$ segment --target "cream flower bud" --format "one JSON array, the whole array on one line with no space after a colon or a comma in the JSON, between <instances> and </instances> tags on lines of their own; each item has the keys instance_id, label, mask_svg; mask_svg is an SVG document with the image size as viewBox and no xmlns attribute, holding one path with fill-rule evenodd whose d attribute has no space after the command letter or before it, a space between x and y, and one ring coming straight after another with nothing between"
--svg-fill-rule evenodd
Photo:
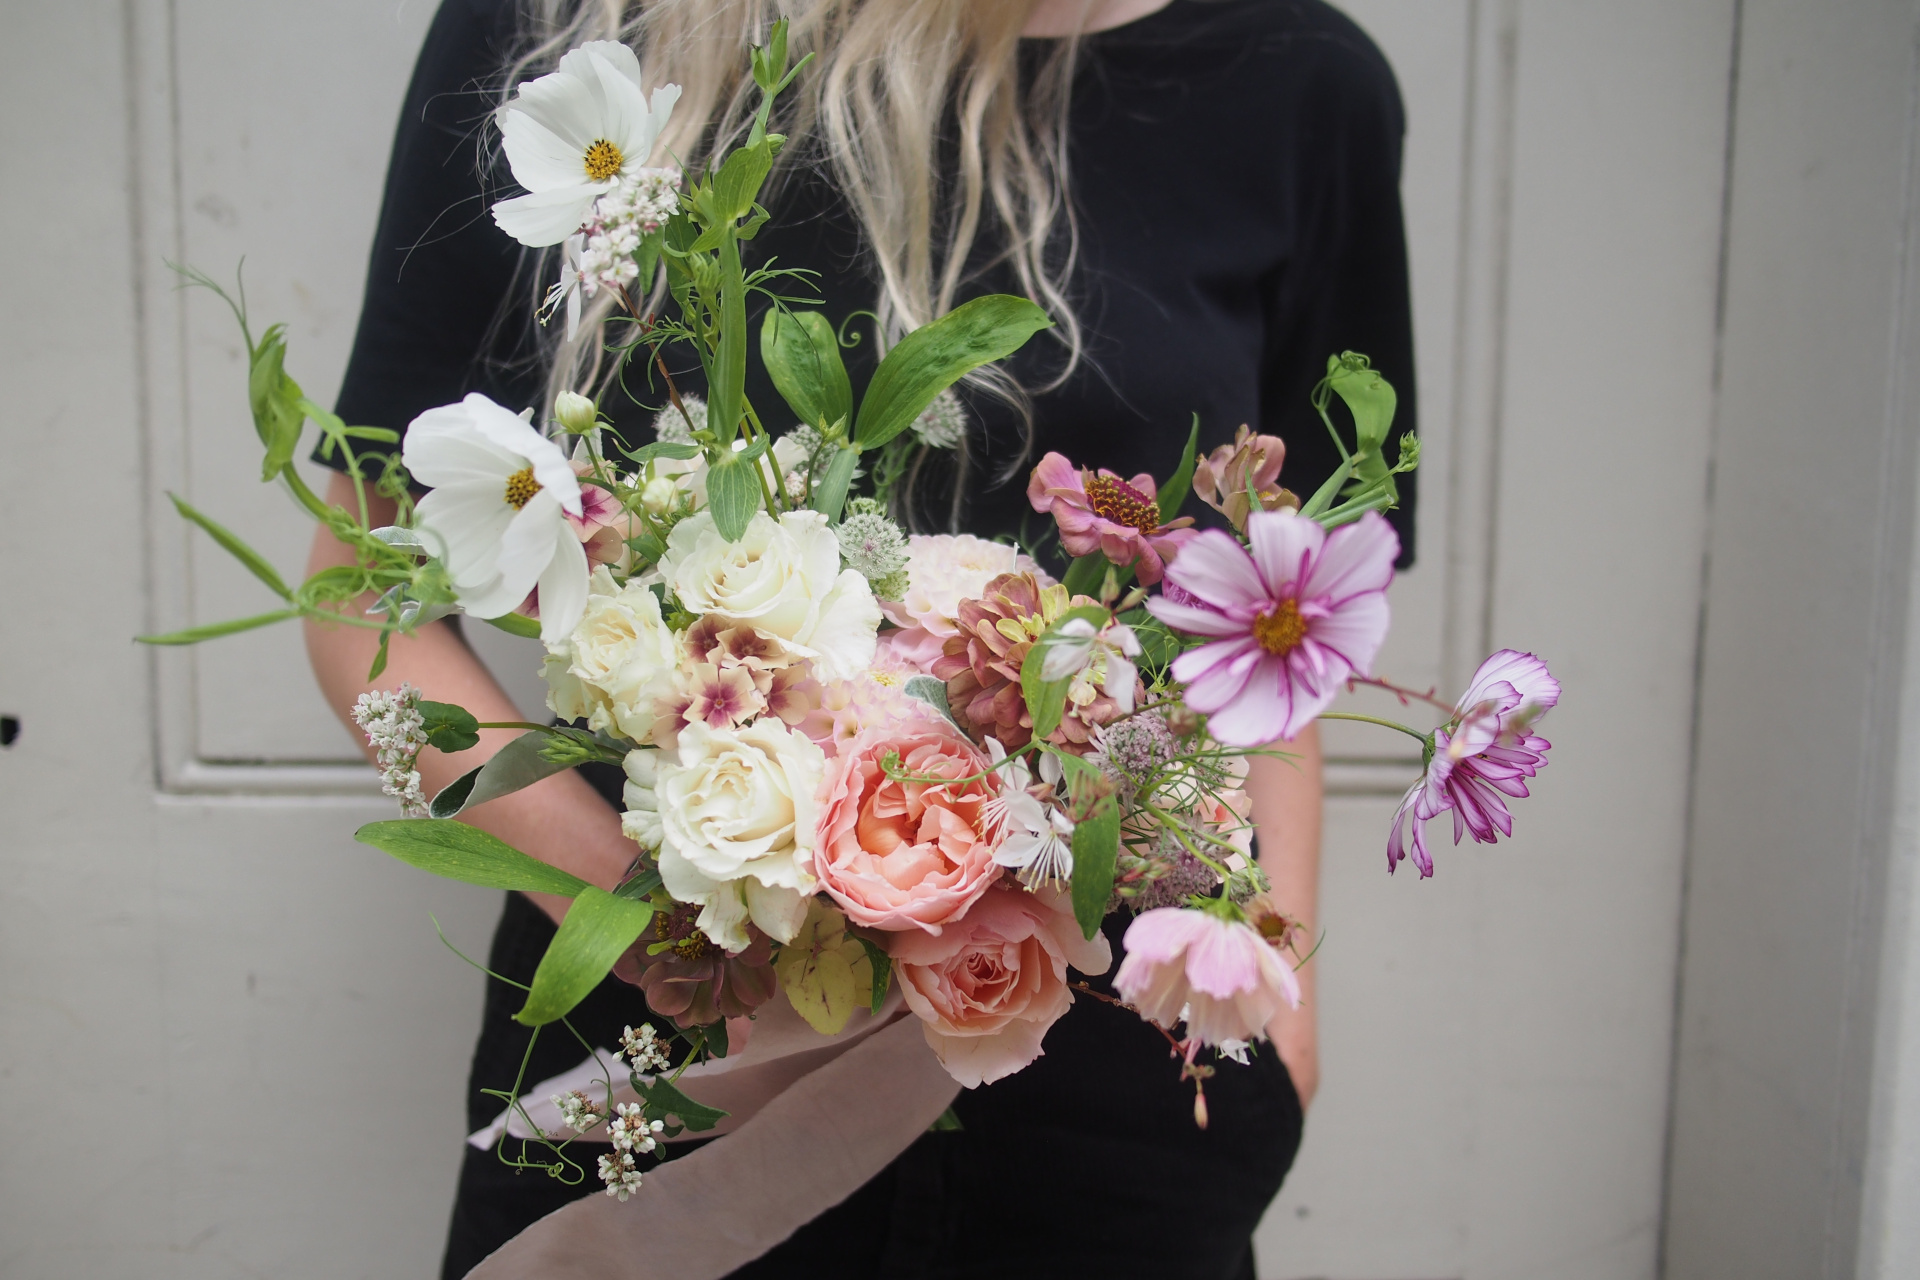
<instances>
[{"instance_id":1,"label":"cream flower bud","mask_svg":"<svg viewBox=\"0 0 1920 1280\"><path fill-rule=\"evenodd\" d=\"M554 417L567 432L578 435L583 434L593 429L597 422L597 410L593 400L572 391L562 391L556 398L554 406Z\"/></svg>"},{"instance_id":2,"label":"cream flower bud","mask_svg":"<svg viewBox=\"0 0 1920 1280\"><path fill-rule=\"evenodd\" d=\"M648 481L642 490L641 501L644 508L653 516L662 516L673 509L679 498L679 488L671 477L659 475Z\"/></svg>"}]
</instances>

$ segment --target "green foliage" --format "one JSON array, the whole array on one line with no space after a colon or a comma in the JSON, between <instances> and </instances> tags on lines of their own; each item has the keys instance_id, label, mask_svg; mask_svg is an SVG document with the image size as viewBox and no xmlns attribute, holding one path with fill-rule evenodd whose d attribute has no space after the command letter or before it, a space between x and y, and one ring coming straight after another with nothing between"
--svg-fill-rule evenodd
<instances>
[{"instance_id":1,"label":"green foliage","mask_svg":"<svg viewBox=\"0 0 1920 1280\"><path fill-rule=\"evenodd\" d=\"M204 530L224 549L234 556L256 577L283 599L292 600L292 593L269 562L233 533L197 510L175 494L169 493L169 498L181 515Z\"/></svg>"},{"instance_id":2,"label":"green foliage","mask_svg":"<svg viewBox=\"0 0 1920 1280\"><path fill-rule=\"evenodd\" d=\"M1070 676L1051 681L1042 678L1042 669L1050 640L1064 623L1075 618L1087 620L1097 628L1105 624L1111 614L1100 606L1078 606L1064 612L1029 649L1022 662L1021 673L1022 690L1033 724L1033 738L1044 741L1058 726L1064 712Z\"/></svg>"},{"instance_id":3,"label":"green foliage","mask_svg":"<svg viewBox=\"0 0 1920 1280\"><path fill-rule=\"evenodd\" d=\"M612 966L650 923L655 910L649 903L620 897L588 884L579 891L538 966L524 1007L513 1016L524 1025L541 1026L565 1016L605 978Z\"/></svg>"},{"instance_id":4,"label":"green foliage","mask_svg":"<svg viewBox=\"0 0 1920 1280\"><path fill-rule=\"evenodd\" d=\"M1074 559L1062 581L1071 596L1094 596L1099 590L1107 570L1113 566L1103 553L1097 551Z\"/></svg>"},{"instance_id":5,"label":"green foliage","mask_svg":"<svg viewBox=\"0 0 1920 1280\"><path fill-rule=\"evenodd\" d=\"M729 450L710 465L707 478L708 506L718 532L729 541L737 540L743 535L754 514L763 505L761 483L754 449L736 453ZM764 453L764 436L756 443Z\"/></svg>"},{"instance_id":6,"label":"green foliage","mask_svg":"<svg viewBox=\"0 0 1920 1280\"><path fill-rule=\"evenodd\" d=\"M1109 790L1094 797L1076 824L1071 845L1074 862L1071 893L1076 919L1089 941L1097 933L1111 897L1114 882L1122 814L1116 797ZM1087 782L1075 787L1076 809L1082 808L1079 802L1082 793L1099 783Z\"/></svg>"},{"instance_id":7,"label":"green foliage","mask_svg":"<svg viewBox=\"0 0 1920 1280\"><path fill-rule=\"evenodd\" d=\"M1156 497L1160 522L1165 523L1178 517L1180 509L1189 493L1197 460L1197 448L1200 423L1196 412L1178 468L1159 489Z\"/></svg>"},{"instance_id":8,"label":"green foliage","mask_svg":"<svg viewBox=\"0 0 1920 1280\"><path fill-rule=\"evenodd\" d=\"M881 1010L889 990L892 968L891 958L880 946L862 935L854 935L865 949L871 966L872 982L869 1006L870 1012L877 1015Z\"/></svg>"},{"instance_id":9,"label":"green foliage","mask_svg":"<svg viewBox=\"0 0 1920 1280\"><path fill-rule=\"evenodd\" d=\"M852 414L852 392L834 328L819 311L791 311L777 306L768 312L761 327L760 354L776 387L798 419L825 432L834 424L846 422Z\"/></svg>"},{"instance_id":10,"label":"green foliage","mask_svg":"<svg viewBox=\"0 0 1920 1280\"><path fill-rule=\"evenodd\" d=\"M520 852L490 834L456 821L429 818L395 820L366 824L356 831L354 838L432 874L488 888L575 896L588 887L581 879Z\"/></svg>"},{"instance_id":11,"label":"green foliage","mask_svg":"<svg viewBox=\"0 0 1920 1280\"><path fill-rule=\"evenodd\" d=\"M175 646L192 644L273 624L300 616L300 611L288 609L157 635L137 636L138 643Z\"/></svg>"},{"instance_id":12,"label":"green foliage","mask_svg":"<svg viewBox=\"0 0 1920 1280\"><path fill-rule=\"evenodd\" d=\"M438 793L430 803L430 814L437 819L447 819L492 800L517 791L573 766L576 762L556 762L545 752L551 734L544 730L533 730L523 734L507 744L487 762L463 775Z\"/></svg>"},{"instance_id":13,"label":"green foliage","mask_svg":"<svg viewBox=\"0 0 1920 1280\"><path fill-rule=\"evenodd\" d=\"M684 1130L699 1132L711 1130L730 1113L697 1103L680 1091L667 1078L648 1080L635 1076L632 1084L642 1100L644 1118L649 1121L659 1120L668 1127L664 1131L670 1137ZM670 1122L676 1118L681 1122L677 1127Z\"/></svg>"},{"instance_id":14,"label":"green foliage","mask_svg":"<svg viewBox=\"0 0 1920 1280\"><path fill-rule=\"evenodd\" d=\"M826 515L830 521L838 521L860 457L860 450L857 445L842 443L834 448L830 459L822 474L813 480L811 507Z\"/></svg>"},{"instance_id":15,"label":"green foliage","mask_svg":"<svg viewBox=\"0 0 1920 1280\"><path fill-rule=\"evenodd\" d=\"M945 316L909 333L883 358L868 387L857 416L853 438L865 449L877 448L908 427L939 393L973 370L1018 350L1033 334L1053 325L1043 310L1029 300L1008 295L990 295L967 302Z\"/></svg>"},{"instance_id":16,"label":"green foliage","mask_svg":"<svg viewBox=\"0 0 1920 1280\"><path fill-rule=\"evenodd\" d=\"M418 703L429 745L442 752L455 753L471 749L479 743L478 722L474 716L455 704L423 700Z\"/></svg>"},{"instance_id":17,"label":"green foliage","mask_svg":"<svg viewBox=\"0 0 1920 1280\"><path fill-rule=\"evenodd\" d=\"M533 639L539 638L541 628L539 621L517 613L513 613L485 620L488 624L509 634L524 638Z\"/></svg>"},{"instance_id":18,"label":"green foliage","mask_svg":"<svg viewBox=\"0 0 1920 1280\"><path fill-rule=\"evenodd\" d=\"M257 432L265 450L262 468L262 481L271 481L290 466L304 423L304 414L300 406L304 397L298 385L284 370L285 346L285 325L275 324L267 329L260 341L250 352L249 397Z\"/></svg>"}]
</instances>

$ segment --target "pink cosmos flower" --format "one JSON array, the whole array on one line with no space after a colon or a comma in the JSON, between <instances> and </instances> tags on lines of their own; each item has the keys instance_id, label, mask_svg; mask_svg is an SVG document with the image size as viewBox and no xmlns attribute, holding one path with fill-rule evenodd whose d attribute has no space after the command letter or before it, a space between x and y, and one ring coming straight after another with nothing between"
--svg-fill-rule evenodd
<instances>
[{"instance_id":1,"label":"pink cosmos flower","mask_svg":"<svg viewBox=\"0 0 1920 1280\"><path fill-rule=\"evenodd\" d=\"M1186 685L1185 704L1210 715L1209 728L1218 741L1235 746L1255 746L1294 737L1330 703L1349 673L1367 674L1388 628L1389 610L1385 595L1399 549L1397 536L1384 518L1373 512L1328 534L1315 520L1284 510L1251 513L1247 529L1250 551L1225 532L1209 529L1191 540L1168 571L1168 582L1198 605L1161 595L1147 602L1150 612L1174 628L1215 640L1176 658L1171 674Z\"/></svg>"},{"instance_id":2,"label":"pink cosmos flower","mask_svg":"<svg viewBox=\"0 0 1920 1280\"><path fill-rule=\"evenodd\" d=\"M966 1088L976 1087L1018 1072L1041 1055L1044 1035L1074 1001L1066 980L1069 965L1087 974L1103 974L1111 965L1110 949L1102 934L1086 941L1063 894L1053 891L1035 893L998 887L984 894L961 918L948 924L938 935L916 932L894 935L886 939L906 1003L922 1021L925 1037L950 1074Z\"/></svg>"},{"instance_id":3,"label":"pink cosmos flower","mask_svg":"<svg viewBox=\"0 0 1920 1280\"><path fill-rule=\"evenodd\" d=\"M1423 879L1433 875L1432 859L1425 841L1424 822L1450 809L1454 815L1454 842L1470 832L1478 843L1494 843L1498 834L1511 836L1512 821L1503 796L1523 798L1529 794L1525 781L1543 767L1550 742L1532 733L1531 726L1559 701L1560 685L1536 655L1503 649L1482 663L1458 705L1454 719L1434 733L1434 752L1422 777L1408 790L1395 814L1387 848L1390 873L1409 852ZM1411 825L1410 840L1403 841L1402 825Z\"/></svg>"},{"instance_id":4,"label":"pink cosmos flower","mask_svg":"<svg viewBox=\"0 0 1920 1280\"><path fill-rule=\"evenodd\" d=\"M1125 954L1114 980L1115 990L1147 1019L1169 1030L1184 1020L1188 1039L1217 1046L1228 1040L1247 1041L1261 1037L1282 1003L1297 1008L1301 1000L1298 979L1277 948L1249 923L1228 920L1204 909L1166 907L1146 911L1130 924L1123 940Z\"/></svg>"},{"instance_id":5,"label":"pink cosmos flower","mask_svg":"<svg viewBox=\"0 0 1920 1280\"><path fill-rule=\"evenodd\" d=\"M1115 565L1132 567L1141 583L1150 586L1160 582L1165 568L1195 534L1190 516L1161 523L1153 477L1143 473L1126 482L1110 471L1075 468L1063 455L1050 452L1034 468L1027 493L1034 511L1052 515L1059 527L1062 546L1074 557L1099 551Z\"/></svg>"}]
</instances>

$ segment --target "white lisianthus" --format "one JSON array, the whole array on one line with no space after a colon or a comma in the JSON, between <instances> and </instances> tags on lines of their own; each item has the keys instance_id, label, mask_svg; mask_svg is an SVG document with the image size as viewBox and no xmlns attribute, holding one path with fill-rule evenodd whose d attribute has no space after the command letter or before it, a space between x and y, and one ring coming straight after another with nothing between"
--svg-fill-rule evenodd
<instances>
[{"instance_id":1,"label":"white lisianthus","mask_svg":"<svg viewBox=\"0 0 1920 1280\"><path fill-rule=\"evenodd\" d=\"M564 719L586 719L591 730L611 729L634 741L645 741L653 731L659 702L670 695L680 656L677 639L662 617L656 595L638 582L619 587L605 565L594 568L577 624L563 640L549 643L545 672L549 686L549 707Z\"/></svg>"},{"instance_id":2,"label":"white lisianthus","mask_svg":"<svg viewBox=\"0 0 1920 1280\"><path fill-rule=\"evenodd\" d=\"M873 664L881 612L866 579L855 570L842 570L838 540L822 512L800 511L785 512L778 520L758 511L737 543L720 536L709 513L700 512L675 526L658 569L685 610L747 627L780 646L791 660L812 659L815 672L823 680L850 679Z\"/></svg>"},{"instance_id":3,"label":"white lisianthus","mask_svg":"<svg viewBox=\"0 0 1920 1280\"><path fill-rule=\"evenodd\" d=\"M816 794L824 774L825 756L819 746L771 716L739 729L715 730L699 722L680 731L677 754L662 754L654 763L654 799L662 833L658 864L665 889L677 900L702 906L696 925L712 940L732 952L749 945L746 925L749 920L778 942L790 942L806 919L808 899L818 884L811 871L816 840Z\"/></svg>"},{"instance_id":4,"label":"white lisianthus","mask_svg":"<svg viewBox=\"0 0 1920 1280\"><path fill-rule=\"evenodd\" d=\"M644 94L638 58L628 46L614 41L591 41L565 54L554 73L520 84L516 97L497 112L502 144L514 177L529 193L494 204L492 214L499 227L524 245L538 248L558 244L584 226L599 196L643 169L681 93L679 86L668 84Z\"/></svg>"},{"instance_id":5,"label":"white lisianthus","mask_svg":"<svg viewBox=\"0 0 1920 1280\"><path fill-rule=\"evenodd\" d=\"M476 392L457 404L428 410L409 424L403 449L403 462L415 480L433 489L416 506L415 528L445 566L463 610L482 619L498 618L516 610L538 584L543 639L551 642L567 635L579 619L587 592L587 555L566 517L582 515L580 486L564 452L513 413Z\"/></svg>"}]
</instances>

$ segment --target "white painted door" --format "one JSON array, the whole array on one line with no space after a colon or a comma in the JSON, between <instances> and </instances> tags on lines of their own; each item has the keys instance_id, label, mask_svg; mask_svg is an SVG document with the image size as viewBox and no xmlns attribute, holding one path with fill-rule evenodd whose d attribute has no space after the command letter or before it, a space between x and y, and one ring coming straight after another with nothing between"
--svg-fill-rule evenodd
<instances>
[{"instance_id":1,"label":"white painted door","mask_svg":"<svg viewBox=\"0 0 1920 1280\"><path fill-rule=\"evenodd\" d=\"M264 609L257 584L179 524L160 495L174 489L244 531L289 572L300 564L309 528L281 497L253 483L239 345L214 299L173 293L163 258L224 272L245 254L255 317L290 322L294 375L323 403L336 388L349 342L393 119L430 6L419 0L276 6L226 0L83 0L4 14L4 363L11 402L0 481L0 712L20 716L21 736L0 758L0 1274L10 1277L425 1276L435 1265L460 1150L461 1091L481 980L436 942L429 910L464 948L483 950L497 900L393 865L349 836L387 808L310 686L296 634L282 628L175 654L134 649L128 635ZM1369 738L1334 738L1322 982L1325 1078L1298 1166L1259 1236L1264 1277L1642 1277L1653 1273L1665 1123L1689 701L1713 350L1714 296L1732 1L1598 6L1493 0L1358 0L1349 6L1397 67L1410 116L1406 180L1426 443L1419 566L1398 585L1387 670L1453 691L1491 645L1537 648L1566 680L1553 760L1508 845L1441 849L1434 881L1384 875L1387 815L1417 766ZM525 689L525 654L501 658Z\"/></svg>"}]
</instances>

